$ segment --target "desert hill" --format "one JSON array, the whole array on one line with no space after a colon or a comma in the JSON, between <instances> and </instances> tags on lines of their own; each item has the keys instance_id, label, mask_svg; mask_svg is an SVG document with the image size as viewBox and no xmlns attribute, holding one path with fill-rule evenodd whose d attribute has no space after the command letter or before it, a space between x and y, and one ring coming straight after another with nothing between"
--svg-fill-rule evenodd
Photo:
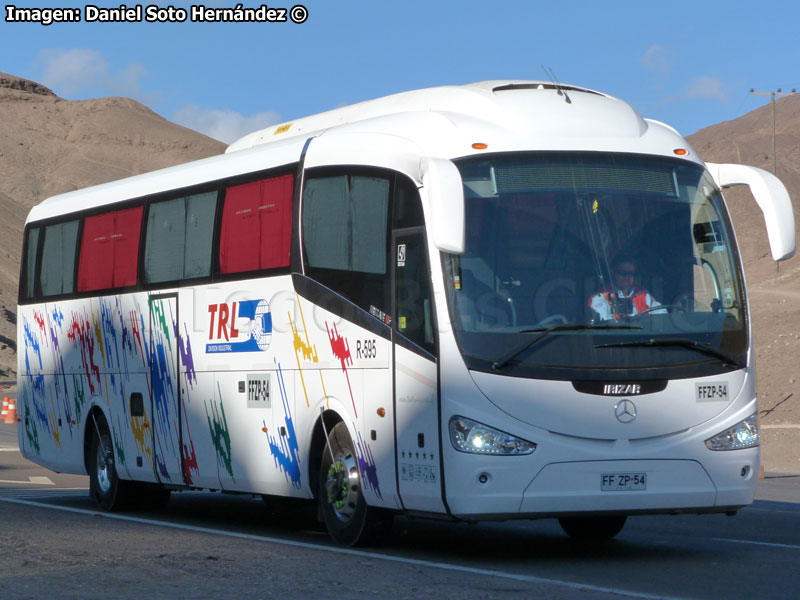
<instances>
[{"instance_id":1,"label":"desert hill","mask_svg":"<svg viewBox=\"0 0 800 600\"><path fill-rule=\"evenodd\" d=\"M721 163L728 162L752 165L772 172L772 107L768 104L739 118L705 128L687 138L704 161ZM732 212L738 241L745 262L749 282L760 281L776 270L771 260L761 212L747 191L741 188L735 188L724 194ZM777 175L788 189L793 200L796 220L800 210L800 93L776 100L776 141ZM781 268L792 266L796 258L782 264Z\"/></svg>"},{"instance_id":2,"label":"desert hill","mask_svg":"<svg viewBox=\"0 0 800 600\"><path fill-rule=\"evenodd\" d=\"M141 104L126 98L107 98L78 101L66 101L41 84L0 72L0 216L0 362L0 380L13 379L15 369L16 305L22 230L29 208L52 195L222 153L227 146L222 143L168 121Z\"/></svg>"}]
</instances>

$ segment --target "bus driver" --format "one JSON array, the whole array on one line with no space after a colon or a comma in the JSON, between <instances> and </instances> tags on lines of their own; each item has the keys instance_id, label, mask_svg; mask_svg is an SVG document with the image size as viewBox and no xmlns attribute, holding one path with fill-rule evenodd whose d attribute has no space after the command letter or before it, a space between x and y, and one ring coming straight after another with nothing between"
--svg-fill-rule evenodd
<instances>
[{"instance_id":1,"label":"bus driver","mask_svg":"<svg viewBox=\"0 0 800 600\"><path fill-rule=\"evenodd\" d=\"M631 257L621 256L614 261L612 270L613 280L613 285L607 287L594 295L590 298L589 305L596 315L596 319L604 321L626 317L634 316L648 310L661 306L645 288L635 285L636 273L636 263ZM652 312L660 313L664 310L657 310Z\"/></svg>"}]
</instances>

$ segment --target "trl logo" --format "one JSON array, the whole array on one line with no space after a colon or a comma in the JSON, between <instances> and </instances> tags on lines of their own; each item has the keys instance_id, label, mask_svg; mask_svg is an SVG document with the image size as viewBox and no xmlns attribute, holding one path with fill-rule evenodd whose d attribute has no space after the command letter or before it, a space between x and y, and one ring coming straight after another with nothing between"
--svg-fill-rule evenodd
<instances>
[{"instance_id":1,"label":"trl logo","mask_svg":"<svg viewBox=\"0 0 800 600\"><path fill-rule=\"evenodd\" d=\"M265 299L215 304L208 305L209 319L209 342L206 346L206 353L241 352L253 352L264 351L269 347L272 334L272 322L269 304Z\"/></svg>"}]
</instances>

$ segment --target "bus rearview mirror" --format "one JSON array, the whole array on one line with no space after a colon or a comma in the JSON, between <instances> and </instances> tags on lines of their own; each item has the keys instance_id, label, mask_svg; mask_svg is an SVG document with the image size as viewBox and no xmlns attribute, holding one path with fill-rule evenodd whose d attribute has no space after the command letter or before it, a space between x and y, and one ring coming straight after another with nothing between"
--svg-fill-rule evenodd
<instances>
[{"instance_id":1,"label":"bus rearview mirror","mask_svg":"<svg viewBox=\"0 0 800 600\"><path fill-rule=\"evenodd\" d=\"M427 191L427 196L430 208L428 225L436 248L442 251L459 254L464 253L464 197L462 180L458 170L451 160L437 158L427 158L422 161L422 178L423 186Z\"/></svg>"},{"instance_id":2,"label":"bus rearview mirror","mask_svg":"<svg viewBox=\"0 0 800 600\"><path fill-rule=\"evenodd\" d=\"M794 215L789 195L783 183L771 173L760 168L736 164L723 164L707 163L707 167L717 185L722 188L738 185L747 185L764 215L772 257L776 261L788 259L794 255L796 247L796 239Z\"/></svg>"}]
</instances>

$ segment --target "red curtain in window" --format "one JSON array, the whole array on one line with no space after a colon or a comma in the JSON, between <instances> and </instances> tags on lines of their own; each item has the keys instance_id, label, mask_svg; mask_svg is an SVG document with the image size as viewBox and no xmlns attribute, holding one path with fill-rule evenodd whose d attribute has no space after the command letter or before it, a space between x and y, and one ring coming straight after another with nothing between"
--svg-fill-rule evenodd
<instances>
[{"instance_id":1,"label":"red curtain in window","mask_svg":"<svg viewBox=\"0 0 800 600\"><path fill-rule=\"evenodd\" d=\"M292 207L294 176L290 174L231 187L226 192L220 243L220 268L222 273L234 273L290 266L290 247L292 223Z\"/></svg>"},{"instance_id":2,"label":"red curtain in window","mask_svg":"<svg viewBox=\"0 0 800 600\"><path fill-rule=\"evenodd\" d=\"M88 291L127 287L136 284L137 279L138 255L141 222L143 207L137 207L129 209L115 211L86 218L84 223L79 264L78 283L78 291Z\"/></svg>"}]
</instances>

